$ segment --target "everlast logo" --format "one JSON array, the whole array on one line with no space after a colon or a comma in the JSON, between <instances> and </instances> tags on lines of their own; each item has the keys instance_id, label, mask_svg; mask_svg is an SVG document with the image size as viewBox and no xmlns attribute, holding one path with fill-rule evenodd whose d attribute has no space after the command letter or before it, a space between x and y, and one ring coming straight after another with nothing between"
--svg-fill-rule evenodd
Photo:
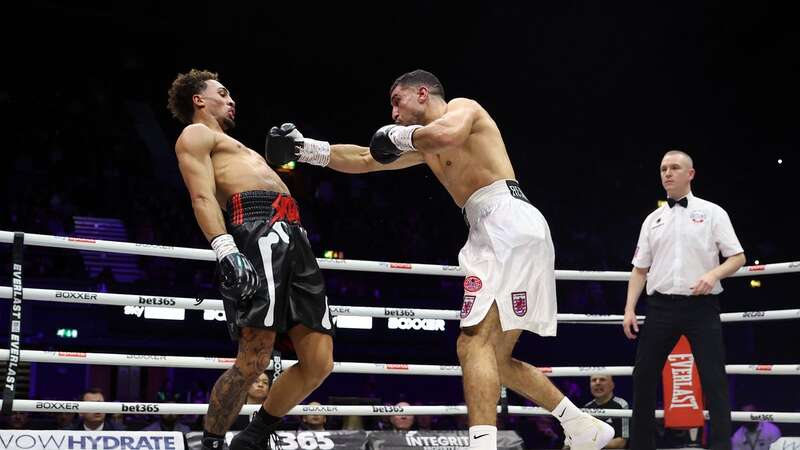
<instances>
[{"instance_id":1,"label":"everlast logo","mask_svg":"<svg viewBox=\"0 0 800 450\"><path fill-rule=\"evenodd\" d=\"M695 410L700 409L693 389L692 368L694 363L693 354L673 354L668 357L668 361L672 375L672 396L670 408L690 408Z\"/></svg>"},{"instance_id":2,"label":"everlast logo","mask_svg":"<svg viewBox=\"0 0 800 450\"><path fill-rule=\"evenodd\" d=\"M160 410L159 405L155 404L122 404L122 412L148 413L159 412Z\"/></svg>"},{"instance_id":3,"label":"everlast logo","mask_svg":"<svg viewBox=\"0 0 800 450\"><path fill-rule=\"evenodd\" d=\"M97 300L97 294L95 293L76 292L62 291L56 291L55 298L73 299L86 300Z\"/></svg>"},{"instance_id":4,"label":"everlast logo","mask_svg":"<svg viewBox=\"0 0 800 450\"><path fill-rule=\"evenodd\" d=\"M40 402L36 402L35 407L36 409L55 410L66 410L75 411L79 410L79 403L56 402L42 401Z\"/></svg>"},{"instance_id":5,"label":"everlast logo","mask_svg":"<svg viewBox=\"0 0 800 450\"><path fill-rule=\"evenodd\" d=\"M400 406L373 406L372 408L374 413L400 413L404 412L404 407Z\"/></svg>"},{"instance_id":6,"label":"everlast logo","mask_svg":"<svg viewBox=\"0 0 800 450\"><path fill-rule=\"evenodd\" d=\"M750 312L744 312L742 316L744 318L750 318L765 317L765 312L763 311L754 311Z\"/></svg>"},{"instance_id":7,"label":"everlast logo","mask_svg":"<svg viewBox=\"0 0 800 450\"><path fill-rule=\"evenodd\" d=\"M156 306L174 306L176 303L173 298L165 297L151 297L139 296L139 304L151 305Z\"/></svg>"},{"instance_id":8,"label":"everlast logo","mask_svg":"<svg viewBox=\"0 0 800 450\"><path fill-rule=\"evenodd\" d=\"M415 315L414 311L410 309L401 309L385 308L385 315L389 317L414 317Z\"/></svg>"}]
</instances>

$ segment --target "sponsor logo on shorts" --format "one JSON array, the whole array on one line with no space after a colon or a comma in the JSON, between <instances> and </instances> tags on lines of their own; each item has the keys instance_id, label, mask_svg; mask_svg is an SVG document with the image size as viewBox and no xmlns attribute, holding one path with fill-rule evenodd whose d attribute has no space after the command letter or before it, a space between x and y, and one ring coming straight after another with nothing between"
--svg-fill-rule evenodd
<instances>
[{"instance_id":1,"label":"sponsor logo on shorts","mask_svg":"<svg viewBox=\"0 0 800 450\"><path fill-rule=\"evenodd\" d=\"M466 295L465 294L460 315L462 319L467 317L470 313L472 309L476 296Z\"/></svg>"},{"instance_id":2,"label":"sponsor logo on shorts","mask_svg":"<svg viewBox=\"0 0 800 450\"><path fill-rule=\"evenodd\" d=\"M528 309L527 298L527 292L513 292L511 295L512 304L514 312L516 315L521 317L525 315Z\"/></svg>"},{"instance_id":3,"label":"sponsor logo on shorts","mask_svg":"<svg viewBox=\"0 0 800 450\"><path fill-rule=\"evenodd\" d=\"M482 283L481 279L476 276L467 276L464 281L464 289L469 292L475 292L479 291L482 287Z\"/></svg>"}]
</instances>

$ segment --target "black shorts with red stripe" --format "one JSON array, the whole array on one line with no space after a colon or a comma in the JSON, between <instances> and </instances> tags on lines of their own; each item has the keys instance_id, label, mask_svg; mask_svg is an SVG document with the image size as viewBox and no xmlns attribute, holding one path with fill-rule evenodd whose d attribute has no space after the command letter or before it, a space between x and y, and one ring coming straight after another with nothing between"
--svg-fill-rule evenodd
<instances>
[{"instance_id":1,"label":"black shorts with red stripe","mask_svg":"<svg viewBox=\"0 0 800 450\"><path fill-rule=\"evenodd\" d=\"M255 295L238 307L225 302L227 320L232 338L237 340L241 328L247 327L270 329L282 334L299 324L326 334L334 335L334 328L327 302L323 277L308 240L306 230L301 226L297 202L289 195L268 191L247 191L234 194L227 203L226 220L227 230L233 237L240 251L250 260L260 277L260 286Z\"/></svg>"}]
</instances>

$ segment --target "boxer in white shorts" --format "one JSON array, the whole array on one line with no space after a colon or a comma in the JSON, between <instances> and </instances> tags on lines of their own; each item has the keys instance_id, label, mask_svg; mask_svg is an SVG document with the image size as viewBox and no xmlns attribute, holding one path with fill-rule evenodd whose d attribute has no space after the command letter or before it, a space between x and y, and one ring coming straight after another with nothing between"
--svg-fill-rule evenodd
<instances>
[{"instance_id":1,"label":"boxer in white shorts","mask_svg":"<svg viewBox=\"0 0 800 450\"><path fill-rule=\"evenodd\" d=\"M459 263L466 275L464 283L464 298L461 314L461 328L478 326L496 302L502 332L518 329L533 332L542 336L556 336L557 311L554 269L554 249L547 222L537 208L531 205L515 180L499 180L474 192L466 202L463 212L470 229L468 240L459 254Z\"/></svg>"},{"instance_id":2,"label":"boxer in white shorts","mask_svg":"<svg viewBox=\"0 0 800 450\"><path fill-rule=\"evenodd\" d=\"M522 330L529 330L544 336L556 335L556 307L553 246L547 224L539 211L528 202L518 184L497 124L476 101L464 98L445 101L443 85L434 75L422 69L399 76L390 89L393 125L383 126L373 136L369 148L353 145L331 145L327 142L305 138L291 123L270 130L266 148L267 159L273 164L283 164L291 160L323 166L347 173L360 173L404 168L425 162L463 210L471 228L469 238L458 259L466 272L461 334L458 339L457 350L463 373L463 383L470 424L470 448L496 450L496 409L502 384L549 410L561 423L573 450L599 450L614 436L613 428L581 411L554 386L540 370L510 356Z\"/></svg>"}]
</instances>

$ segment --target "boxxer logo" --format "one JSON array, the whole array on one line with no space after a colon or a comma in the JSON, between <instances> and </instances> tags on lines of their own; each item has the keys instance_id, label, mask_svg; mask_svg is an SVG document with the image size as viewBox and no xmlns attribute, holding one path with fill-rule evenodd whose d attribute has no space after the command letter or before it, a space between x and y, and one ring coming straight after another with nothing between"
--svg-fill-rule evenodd
<instances>
[{"instance_id":1,"label":"boxxer logo","mask_svg":"<svg viewBox=\"0 0 800 450\"><path fill-rule=\"evenodd\" d=\"M444 331L445 324L444 320L438 319L421 319L399 318L391 317L388 321L388 328L393 329L410 330L408 329L434 331Z\"/></svg>"},{"instance_id":2,"label":"boxxer logo","mask_svg":"<svg viewBox=\"0 0 800 450\"><path fill-rule=\"evenodd\" d=\"M97 300L97 294L95 293L78 292L60 291L55 291L55 298L73 299L80 300Z\"/></svg>"}]
</instances>

